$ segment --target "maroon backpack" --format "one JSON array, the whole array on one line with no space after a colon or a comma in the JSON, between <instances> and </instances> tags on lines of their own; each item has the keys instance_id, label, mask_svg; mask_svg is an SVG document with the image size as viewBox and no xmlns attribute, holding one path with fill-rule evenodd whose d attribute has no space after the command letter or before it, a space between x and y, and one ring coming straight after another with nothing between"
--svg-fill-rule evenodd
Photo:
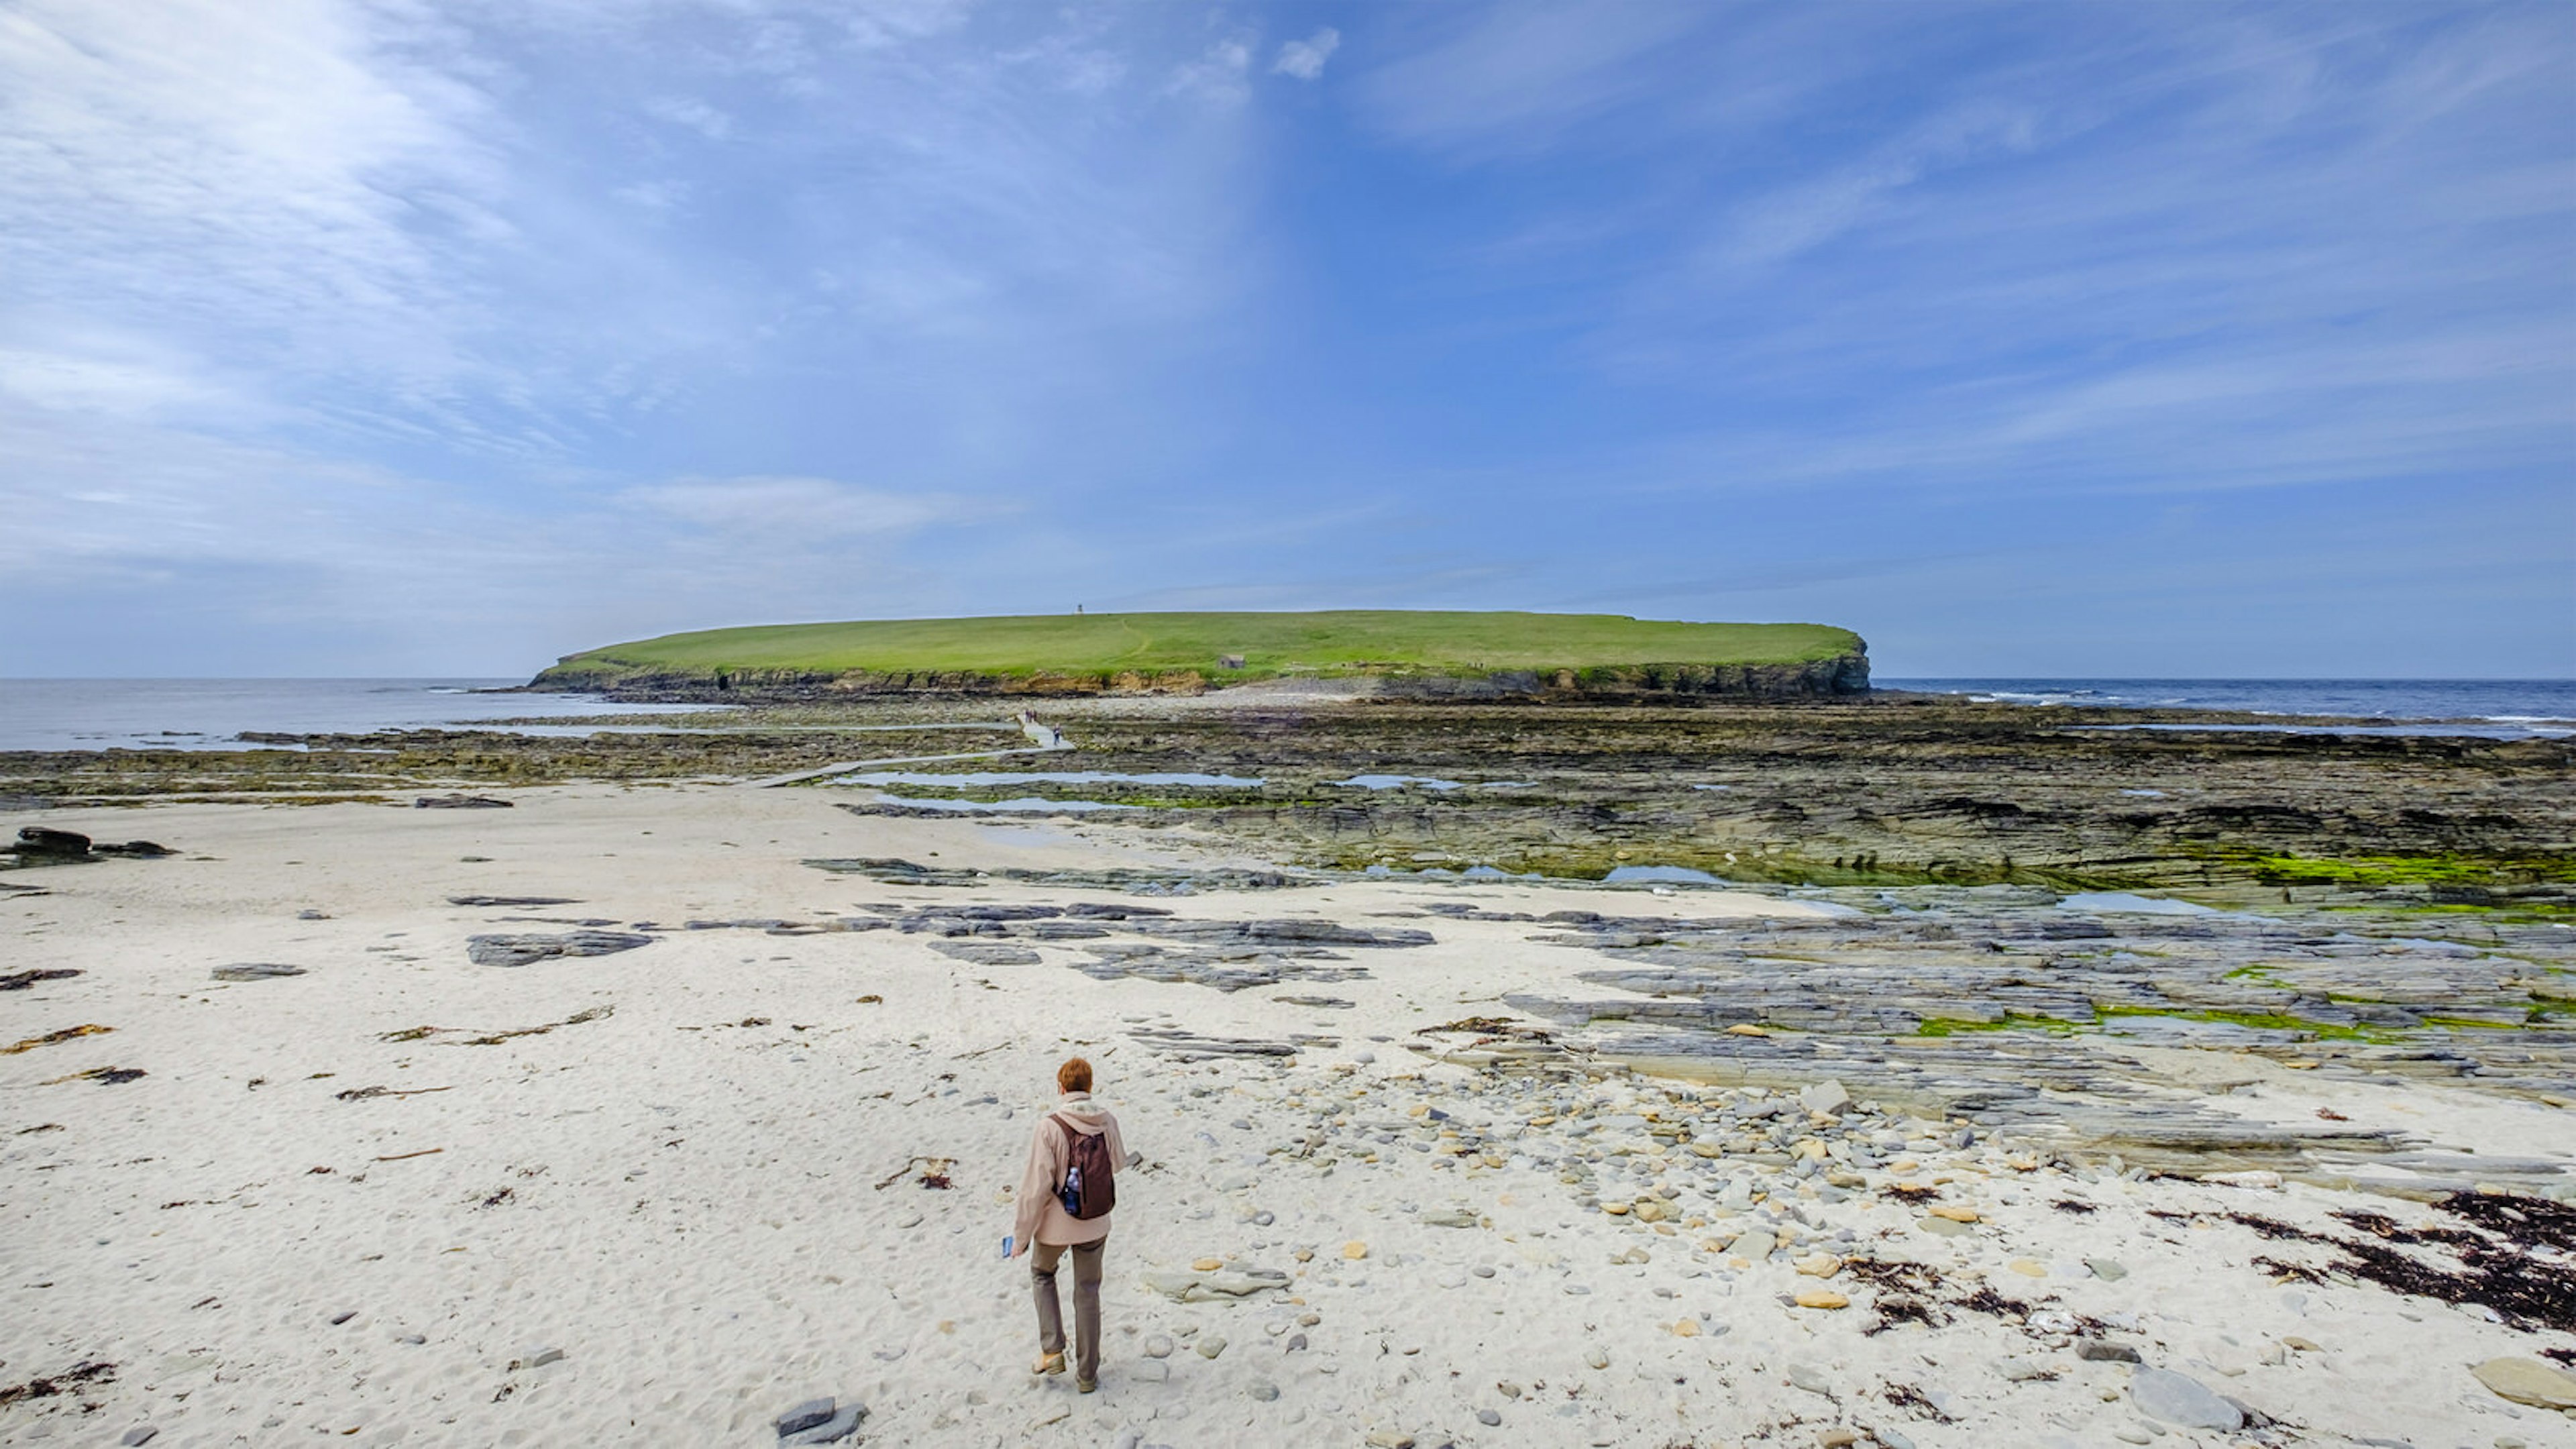
<instances>
[{"instance_id":1,"label":"maroon backpack","mask_svg":"<svg viewBox=\"0 0 2576 1449\"><path fill-rule=\"evenodd\" d=\"M1114 1169L1105 1134L1086 1134L1078 1131L1062 1118L1051 1115L1049 1119L1066 1138L1067 1168L1056 1196L1067 1214L1079 1221L1106 1216L1115 1205Z\"/></svg>"}]
</instances>

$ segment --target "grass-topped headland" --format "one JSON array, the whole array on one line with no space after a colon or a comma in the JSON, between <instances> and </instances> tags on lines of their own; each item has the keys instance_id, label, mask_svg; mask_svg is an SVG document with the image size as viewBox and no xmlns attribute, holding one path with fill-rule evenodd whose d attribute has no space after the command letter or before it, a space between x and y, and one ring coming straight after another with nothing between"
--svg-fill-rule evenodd
<instances>
[{"instance_id":1,"label":"grass-topped headland","mask_svg":"<svg viewBox=\"0 0 2576 1449\"><path fill-rule=\"evenodd\" d=\"M1820 694L1866 690L1865 646L1855 633L1825 625L1643 621L1617 615L1562 615L1509 612L1332 611L1307 613L1139 613L863 621L699 631L597 649L568 657L539 676L537 687L749 691L821 686L836 692L916 689L1022 693L1171 692L1278 678L1362 678L1417 682L1425 693L1488 682L1505 692L1692 692Z\"/></svg>"},{"instance_id":2,"label":"grass-topped headland","mask_svg":"<svg viewBox=\"0 0 2576 1449\"><path fill-rule=\"evenodd\" d=\"M697 631L608 646L568 656L539 675L531 687L683 696L921 691L1024 694L1189 693L1235 683L1287 678L1370 679L1402 694L1488 696L1504 694L1813 696L1867 692L1868 668L1863 640L1849 630L1817 624L1654 621L1607 614L1357 610L1353 611L1087 614L793 624Z\"/></svg>"}]
</instances>

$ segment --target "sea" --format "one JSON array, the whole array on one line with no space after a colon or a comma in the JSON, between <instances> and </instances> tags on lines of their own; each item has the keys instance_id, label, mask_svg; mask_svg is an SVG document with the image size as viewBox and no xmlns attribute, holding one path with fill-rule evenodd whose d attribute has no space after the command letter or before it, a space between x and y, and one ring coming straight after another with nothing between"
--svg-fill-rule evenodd
<instances>
[{"instance_id":1,"label":"sea","mask_svg":"<svg viewBox=\"0 0 2576 1449\"><path fill-rule=\"evenodd\" d=\"M1982 701L2065 708L2112 707L2281 717L2284 722L2176 722L2090 726L2102 729L2464 736L2504 739L2576 737L2576 680L2326 679L1882 679L1872 681L1878 690L1952 694ZM2320 717L2373 722L2329 725L2287 722Z\"/></svg>"},{"instance_id":2,"label":"sea","mask_svg":"<svg viewBox=\"0 0 2576 1449\"><path fill-rule=\"evenodd\" d=\"M651 730L655 726L592 724L600 716L704 713L706 705L635 705L583 694L515 693L513 679L0 679L0 751L245 748L241 733L360 733L390 729L499 729L532 734L582 734L604 729ZM1879 689L1939 693L2080 711L2088 707L2135 707L2273 717L2279 721L2105 723L2098 728L2446 735L2507 739L2576 737L2576 680L2394 680L1880 679ZM2323 725L2299 721L2322 716L2369 723Z\"/></svg>"},{"instance_id":3,"label":"sea","mask_svg":"<svg viewBox=\"0 0 2576 1449\"><path fill-rule=\"evenodd\" d=\"M495 728L494 721L541 721L505 726L511 733L581 734L602 728L580 721L601 716L705 712L706 705L637 705L581 694L505 693L524 681L512 679L0 679L0 751L147 749L239 750L244 732L289 734L358 733L392 729Z\"/></svg>"}]
</instances>

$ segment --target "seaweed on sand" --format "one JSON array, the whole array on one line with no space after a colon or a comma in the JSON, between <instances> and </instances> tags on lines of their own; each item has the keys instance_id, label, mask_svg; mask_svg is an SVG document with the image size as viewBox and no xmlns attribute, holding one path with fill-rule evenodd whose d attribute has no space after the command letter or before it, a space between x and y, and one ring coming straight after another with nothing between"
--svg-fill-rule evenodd
<instances>
[{"instance_id":1,"label":"seaweed on sand","mask_svg":"<svg viewBox=\"0 0 2576 1449\"><path fill-rule=\"evenodd\" d=\"M2325 1271L2346 1274L2399 1293L2491 1309L2509 1325L2527 1332L2541 1327L2576 1333L2576 1278L2556 1256L2576 1249L2576 1208L2545 1199L2513 1194L2465 1192L2452 1194L2432 1204L2436 1210L2467 1222L2470 1227L2405 1227L2385 1215L2365 1210L2337 1211L2334 1217L2370 1236L2358 1237L2313 1232L2252 1214L2231 1213L2220 1215L2271 1238L2315 1243L2339 1255L2320 1266L2257 1258L2253 1264L2280 1278L2316 1283ZM2402 1250L2409 1247L2450 1252L2456 1267Z\"/></svg>"},{"instance_id":2,"label":"seaweed on sand","mask_svg":"<svg viewBox=\"0 0 2576 1449\"><path fill-rule=\"evenodd\" d=\"M2059 1199L2051 1203L2055 1210L2075 1215L2090 1215L2098 1210L2096 1205L2073 1199Z\"/></svg>"},{"instance_id":3,"label":"seaweed on sand","mask_svg":"<svg viewBox=\"0 0 2576 1449\"><path fill-rule=\"evenodd\" d=\"M2019 1322L2027 1319L2031 1307L2027 1302L2006 1297L1989 1285L1980 1285L1972 1292L1949 1300L1954 1306Z\"/></svg>"},{"instance_id":4,"label":"seaweed on sand","mask_svg":"<svg viewBox=\"0 0 2576 1449\"><path fill-rule=\"evenodd\" d=\"M1864 1336L1875 1336L1904 1323L1917 1323L1929 1328L1942 1327L1950 1321L1948 1315L1939 1314L1922 1299L1904 1295L1883 1295L1873 1303L1878 1317L1862 1330Z\"/></svg>"},{"instance_id":5,"label":"seaweed on sand","mask_svg":"<svg viewBox=\"0 0 2576 1449\"><path fill-rule=\"evenodd\" d=\"M1927 1397L1919 1387L1907 1384L1888 1384L1882 1387L1882 1397L1893 1406L1911 1411L1918 1417L1941 1423L1954 1422L1953 1417L1943 1411Z\"/></svg>"},{"instance_id":6,"label":"seaweed on sand","mask_svg":"<svg viewBox=\"0 0 2576 1449\"><path fill-rule=\"evenodd\" d=\"M1938 1189L1928 1186L1901 1184L1890 1184L1882 1190L1884 1195L1908 1204L1918 1204L1936 1199L1940 1196Z\"/></svg>"},{"instance_id":7,"label":"seaweed on sand","mask_svg":"<svg viewBox=\"0 0 2576 1449\"><path fill-rule=\"evenodd\" d=\"M86 1361L52 1375L33 1378L22 1384L0 1387L0 1408L25 1400L58 1396L88 1385L113 1381L117 1366L103 1361Z\"/></svg>"}]
</instances>

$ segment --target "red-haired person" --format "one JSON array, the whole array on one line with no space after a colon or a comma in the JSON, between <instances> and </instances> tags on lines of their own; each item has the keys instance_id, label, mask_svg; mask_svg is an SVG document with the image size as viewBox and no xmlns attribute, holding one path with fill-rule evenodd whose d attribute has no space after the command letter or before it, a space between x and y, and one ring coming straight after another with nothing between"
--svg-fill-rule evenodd
<instances>
[{"instance_id":1,"label":"red-haired person","mask_svg":"<svg viewBox=\"0 0 2576 1449\"><path fill-rule=\"evenodd\" d=\"M1100 1334L1100 1288L1115 1170L1129 1162L1114 1116L1091 1098L1092 1067L1079 1056L1065 1061L1057 1073L1058 1103L1037 1125L1016 1200L1013 1256L1036 1250L1031 1270L1042 1352L1031 1368L1039 1375L1063 1372L1066 1344L1054 1272L1068 1249L1073 1257L1075 1314L1074 1351L1078 1391L1088 1394L1096 1389Z\"/></svg>"}]
</instances>

